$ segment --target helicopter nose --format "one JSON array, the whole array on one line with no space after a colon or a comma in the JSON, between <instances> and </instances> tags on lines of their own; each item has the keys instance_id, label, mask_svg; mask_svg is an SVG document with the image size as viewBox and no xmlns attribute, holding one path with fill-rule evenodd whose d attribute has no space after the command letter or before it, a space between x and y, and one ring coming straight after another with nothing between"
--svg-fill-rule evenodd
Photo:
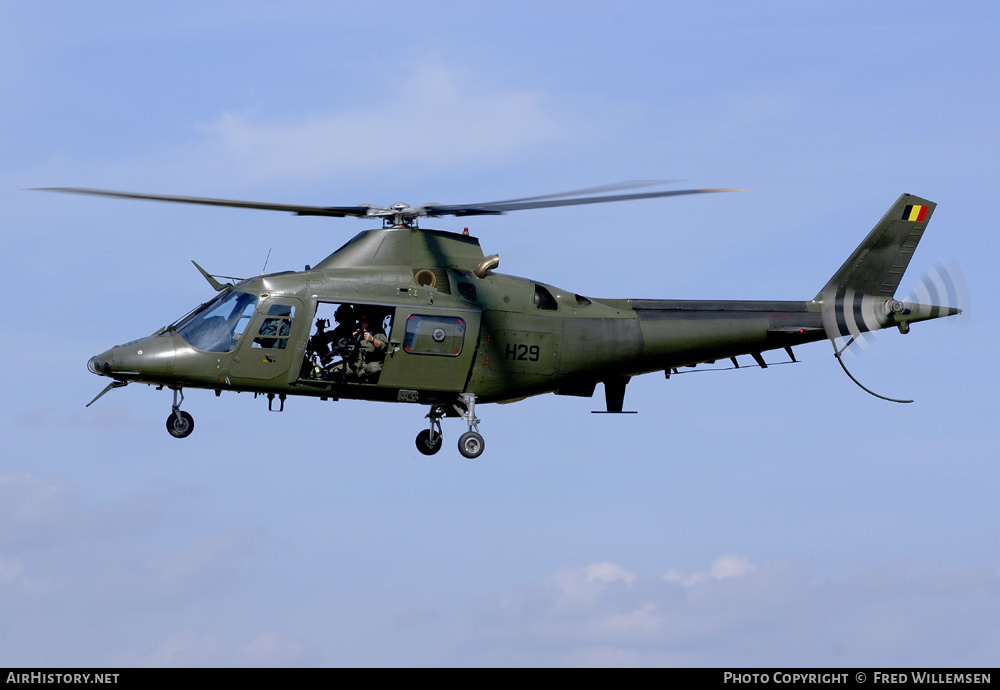
<instances>
[{"instance_id":1,"label":"helicopter nose","mask_svg":"<svg viewBox=\"0 0 1000 690\"><path fill-rule=\"evenodd\" d=\"M168 336L149 336L111 349L90 359L87 364L88 370L95 374L122 380L146 378L152 376L172 374L174 369L175 347L173 340Z\"/></svg>"},{"instance_id":2,"label":"helicopter nose","mask_svg":"<svg viewBox=\"0 0 1000 690\"><path fill-rule=\"evenodd\" d=\"M111 362L113 357L112 350L110 350L91 358L88 362L87 367L90 372L97 375L110 376L111 372Z\"/></svg>"}]
</instances>

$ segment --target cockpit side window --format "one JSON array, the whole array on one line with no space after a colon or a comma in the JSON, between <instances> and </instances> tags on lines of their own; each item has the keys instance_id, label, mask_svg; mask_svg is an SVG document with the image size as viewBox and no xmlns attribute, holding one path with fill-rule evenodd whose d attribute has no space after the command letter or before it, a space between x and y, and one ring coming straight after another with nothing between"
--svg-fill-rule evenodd
<instances>
[{"instance_id":1,"label":"cockpit side window","mask_svg":"<svg viewBox=\"0 0 1000 690\"><path fill-rule=\"evenodd\" d=\"M543 310L558 310L558 303L549 291L541 285L535 284L534 289L534 304L536 308Z\"/></svg>"},{"instance_id":2,"label":"cockpit side window","mask_svg":"<svg viewBox=\"0 0 1000 690\"><path fill-rule=\"evenodd\" d=\"M221 295L181 325L177 331L189 345L199 350L213 352L230 352L234 350L254 311L258 300L257 296L241 292L231 291Z\"/></svg>"},{"instance_id":3,"label":"cockpit side window","mask_svg":"<svg viewBox=\"0 0 1000 690\"><path fill-rule=\"evenodd\" d=\"M294 306L274 304L270 307L257 335L253 340L252 347L270 349L286 349L294 313Z\"/></svg>"}]
</instances>

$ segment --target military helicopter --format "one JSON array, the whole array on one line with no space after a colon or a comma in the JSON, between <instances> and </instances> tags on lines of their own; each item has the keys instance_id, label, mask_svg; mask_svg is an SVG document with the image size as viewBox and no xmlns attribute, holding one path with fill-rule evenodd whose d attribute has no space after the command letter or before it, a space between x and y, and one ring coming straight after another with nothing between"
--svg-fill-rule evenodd
<instances>
[{"instance_id":1,"label":"military helicopter","mask_svg":"<svg viewBox=\"0 0 1000 690\"><path fill-rule=\"evenodd\" d=\"M477 404L510 402L545 393L589 397L603 383L607 413L622 413L626 387L632 376L659 371L669 377L681 369L728 359L736 367L744 354L766 368L763 352L783 349L794 363L793 346L829 339L844 371L869 394L898 402L865 388L846 369L840 354L865 333L895 326L904 335L913 323L962 313L959 308L896 300L894 293L936 206L932 201L903 193L846 261L810 301L711 301L591 298L544 283L497 272L499 256L485 254L474 236L418 227L418 218L449 216L500 215L511 211L731 191L720 188L614 193L646 183L624 183L557 194L465 205L310 206L74 188L47 188L52 191L110 197L291 212L298 215L379 219L383 227L362 231L313 267L240 279L212 275L192 261L218 295L149 336L114 347L88 360L90 372L113 380L87 406L111 390L140 382L173 391L173 404L165 425L172 436L185 439L195 429L192 415L181 408L186 387L266 395L271 411L276 397L281 412L288 395L408 403L429 406L428 425L416 436L416 448L427 456L438 452L443 444L442 418L459 417L468 428L457 441L462 456L478 458L485 449Z\"/></svg>"}]
</instances>

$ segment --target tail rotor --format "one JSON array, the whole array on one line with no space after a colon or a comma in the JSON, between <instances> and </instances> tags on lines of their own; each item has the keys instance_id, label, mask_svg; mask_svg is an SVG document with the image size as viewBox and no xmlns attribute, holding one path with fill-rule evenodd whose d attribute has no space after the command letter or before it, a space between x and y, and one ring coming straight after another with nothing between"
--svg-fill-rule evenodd
<instances>
[{"instance_id":1,"label":"tail rotor","mask_svg":"<svg viewBox=\"0 0 1000 690\"><path fill-rule=\"evenodd\" d=\"M831 342L837 361L854 383L873 396L892 402L909 403L913 401L882 396L865 387L846 368L842 355L853 345L856 350L865 348L870 342L872 332L894 326L902 333L908 333L911 324L920 321L961 314L962 308L936 305L945 304L967 305L968 293L961 272L953 262L936 266L925 274L918 283L911 299L900 301L895 298L895 292L936 206L933 202L904 193L896 201L849 258L824 286L813 302L821 313L824 332ZM838 346L838 338L847 338L845 344Z\"/></svg>"}]
</instances>

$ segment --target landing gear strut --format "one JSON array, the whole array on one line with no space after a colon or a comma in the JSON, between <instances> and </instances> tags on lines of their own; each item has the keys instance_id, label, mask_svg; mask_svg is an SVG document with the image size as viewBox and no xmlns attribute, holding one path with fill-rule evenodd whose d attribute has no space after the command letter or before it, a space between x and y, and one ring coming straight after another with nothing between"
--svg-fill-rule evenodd
<instances>
[{"instance_id":1,"label":"landing gear strut","mask_svg":"<svg viewBox=\"0 0 1000 690\"><path fill-rule=\"evenodd\" d=\"M194 421L192 415L180 409L182 403L184 398L182 389L176 387L173 391L174 399L171 413L168 417L166 423L166 427L169 434L176 438L184 438L190 435L194 429Z\"/></svg>"},{"instance_id":2,"label":"landing gear strut","mask_svg":"<svg viewBox=\"0 0 1000 690\"><path fill-rule=\"evenodd\" d=\"M458 449L464 457L472 459L479 457L485 449L485 443L483 438L478 432L478 424L480 420L475 416L475 394L465 393L459 395L459 403L452 405L453 413L461 418L468 424L468 431L459 438ZM443 442L443 437L440 419L452 412L441 405L433 405L427 416L429 420L429 428L419 432L414 442L419 452L425 455L434 455L441 449Z\"/></svg>"},{"instance_id":3,"label":"landing gear strut","mask_svg":"<svg viewBox=\"0 0 1000 690\"><path fill-rule=\"evenodd\" d=\"M457 404L453 407L468 425L468 431L459 438L458 447L461 454L466 458L474 459L480 456L486 447L483 437L478 432L478 424L480 420L475 415L475 394L464 393L459 396L465 410Z\"/></svg>"}]
</instances>

